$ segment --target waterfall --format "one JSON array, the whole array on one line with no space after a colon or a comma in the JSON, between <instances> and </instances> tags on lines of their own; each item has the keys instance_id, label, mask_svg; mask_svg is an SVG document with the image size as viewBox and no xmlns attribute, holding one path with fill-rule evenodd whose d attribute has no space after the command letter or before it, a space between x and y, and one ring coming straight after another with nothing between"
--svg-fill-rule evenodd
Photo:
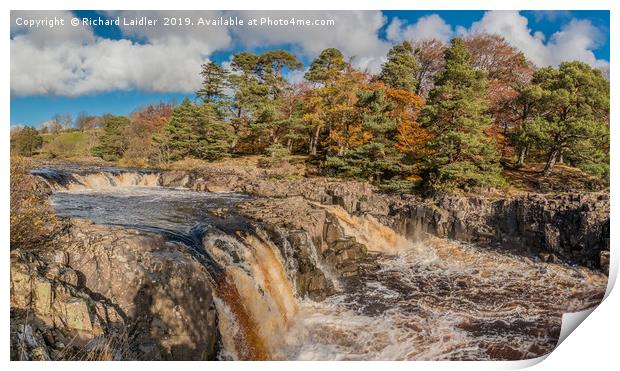
<instances>
[{"instance_id":1,"label":"waterfall","mask_svg":"<svg viewBox=\"0 0 620 371\"><path fill-rule=\"evenodd\" d=\"M235 359L279 359L278 351L283 348L285 340L298 312L298 303L278 249L272 242L250 232L240 231L233 235L210 228L203 237L203 246L217 263L224 268L224 276L217 288L217 302L220 319L220 329L225 355Z\"/></svg>"},{"instance_id":2,"label":"waterfall","mask_svg":"<svg viewBox=\"0 0 620 371\"><path fill-rule=\"evenodd\" d=\"M135 170L115 168L104 168L100 170L73 172L60 168L44 168L32 170L32 174L40 177L49 185L52 190L59 191L101 190L116 187L130 187L135 186L152 187L160 185L160 174L155 172L144 170Z\"/></svg>"},{"instance_id":3,"label":"waterfall","mask_svg":"<svg viewBox=\"0 0 620 371\"><path fill-rule=\"evenodd\" d=\"M392 254L413 248L415 244L390 228L381 223L371 215L356 216L348 214L345 210L338 206L324 206L316 205L323 208L336 217L338 223L346 236L355 237L356 241L366 246L367 250L381 253Z\"/></svg>"}]
</instances>

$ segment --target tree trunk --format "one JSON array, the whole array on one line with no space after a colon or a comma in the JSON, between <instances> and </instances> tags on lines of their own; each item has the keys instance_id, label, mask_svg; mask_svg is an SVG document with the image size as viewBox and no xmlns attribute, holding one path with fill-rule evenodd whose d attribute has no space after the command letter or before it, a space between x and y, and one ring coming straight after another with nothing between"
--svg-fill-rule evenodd
<instances>
[{"instance_id":1,"label":"tree trunk","mask_svg":"<svg viewBox=\"0 0 620 371\"><path fill-rule=\"evenodd\" d=\"M560 154L560 150L554 149L549 156L548 160L543 171L543 176L548 176L552 171L556 163L557 159Z\"/></svg>"},{"instance_id":2,"label":"tree trunk","mask_svg":"<svg viewBox=\"0 0 620 371\"><path fill-rule=\"evenodd\" d=\"M313 136L311 139L310 144L310 155L314 155L313 156L317 154L318 138L319 140L320 130L320 126L317 126L317 127Z\"/></svg>"}]
</instances>

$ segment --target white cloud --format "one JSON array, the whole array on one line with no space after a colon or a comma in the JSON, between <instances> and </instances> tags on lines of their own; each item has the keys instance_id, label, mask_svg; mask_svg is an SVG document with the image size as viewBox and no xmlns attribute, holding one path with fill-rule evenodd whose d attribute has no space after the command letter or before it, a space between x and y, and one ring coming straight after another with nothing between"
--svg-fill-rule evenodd
<instances>
[{"instance_id":1,"label":"white cloud","mask_svg":"<svg viewBox=\"0 0 620 371\"><path fill-rule=\"evenodd\" d=\"M229 12L211 11L151 11L147 12L129 11L108 12L110 16L132 17L147 15L153 18L167 16L183 18L187 16L210 18L236 16L244 19L265 17L278 18L333 19L336 25L302 27L280 26L246 27L206 26L182 27L120 27L125 39L116 40L99 37L88 26L43 28L31 28L16 26L14 20L19 17L31 19L59 17L68 21L74 15L67 11L12 11L11 16L11 95L62 95L71 96L108 91L133 89L162 92L193 92L200 86L200 65L206 62L212 53L218 50L232 49L233 41L240 47L261 48L285 45L297 53L314 59L324 48L339 48L359 68L377 72L384 61L388 50L395 43L405 40L418 40L434 38L447 42L452 36L481 32L497 33L501 35L539 66L555 65L564 60L580 60L605 70L609 65L607 61L597 59L592 51L601 40L601 32L588 21L573 19L547 40L542 33L532 31L528 26L528 19L515 11L489 11L468 29L461 27L454 29L436 14L425 16L410 24L395 17L386 28L386 40L379 37L380 30L386 25L387 19L380 11L233 11ZM286 77L296 82L302 78L302 71L296 71Z\"/></svg>"},{"instance_id":2,"label":"white cloud","mask_svg":"<svg viewBox=\"0 0 620 371\"><path fill-rule=\"evenodd\" d=\"M300 18L312 20L331 19L335 21L334 26L319 26L297 27L284 26L274 27L240 27L235 30L235 34L242 44L249 47L283 44L295 44L301 52L312 58L320 54L322 50L333 47L342 51L345 56L353 58L352 62L356 67L374 72L378 71L391 45L390 43L379 38L378 33L388 19L379 11L306 11L301 13L296 11L236 11L231 13L245 19L266 17L283 19Z\"/></svg>"},{"instance_id":3,"label":"white cloud","mask_svg":"<svg viewBox=\"0 0 620 371\"><path fill-rule=\"evenodd\" d=\"M11 44L11 94L16 95L35 95L40 94L74 96L105 91L138 89L159 92L193 92L200 86L199 68L215 50L230 46L231 38L226 28L204 30L194 29L181 32L181 28L166 28L162 27L129 29L120 27L125 34L145 39L144 43L133 42L127 39L115 40L97 37L89 27L24 28L13 27ZM74 16L69 12L12 13L12 19L22 16L31 18L59 16L67 20ZM217 16L212 12L206 12L200 15L208 17ZM133 12L114 15L135 16Z\"/></svg>"},{"instance_id":4,"label":"white cloud","mask_svg":"<svg viewBox=\"0 0 620 371\"><path fill-rule=\"evenodd\" d=\"M386 30L387 38L391 41L396 43L408 40L420 41L421 40L436 39L447 43L453 35L452 27L448 24L437 14L431 14L431 15L420 17L416 23L408 25L398 18L394 18Z\"/></svg>"},{"instance_id":5,"label":"white cloud","mask_svg":"<svg viewBox=\"0 0 620 371\"><path fill-rule=\"evenodd\" d=\"M592 50L599 44L603 35L589 20L583 20L573 19L546 40L544 35L539 32L533 32L528 26L528 19L516 11L487 11L481 20L473 23L470 29L460 28L457 32L463 35L480 32L494 33L502 36L512 45L523 52L525 56L538 66L556 66L563 61L576 60L584 62L596 67L603 66L608 62L596 58Z\"/></svg>"}]
</instances>

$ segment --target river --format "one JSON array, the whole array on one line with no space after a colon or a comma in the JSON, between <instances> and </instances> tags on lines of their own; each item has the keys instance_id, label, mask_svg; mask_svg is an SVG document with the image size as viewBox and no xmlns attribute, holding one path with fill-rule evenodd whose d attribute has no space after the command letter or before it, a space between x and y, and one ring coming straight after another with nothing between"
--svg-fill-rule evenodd
<instances>
[{"instance_id":1,"label":"river","mask_svg":"<svg viewBox=\"0 0 620 371\"><path fill-rule=\"evenodd\" d=\"M210 225L210 211L221 208L231 208L249 198L245 194L194 192L187 189L158 187L156 173L108 169L101 171L47 168L34 171L53 186L52 204L59 216L89 219L99 224L116 225L162 234L188 244L202 244L210 257L227 271L228 285L221 286L219 290L235 289L234 304L226 292L218 292L216 300L222 338L221 359L243 359L256 357L253 349L240 349L239 339L248 337L234 307L238 306L254 317L257 347L261 349L261 358L296 360L470 360L527 359L549 353L555 346L559 335L562 314L592 307L600 302L606 289L607 277L589 269L554 263L544 263L473 245L433 238L417 243L410 242L373 220L350 216L343 210L338 211L348 231L377 255L375 264L353 278L332 278L339 290L324 300L316 302L298 295L280 252L274 245L249 238L241 242L223 235L205 240L199 235ZM373 228L361 227L364 223L371 223Z\"/></svg>"}]
</instances>

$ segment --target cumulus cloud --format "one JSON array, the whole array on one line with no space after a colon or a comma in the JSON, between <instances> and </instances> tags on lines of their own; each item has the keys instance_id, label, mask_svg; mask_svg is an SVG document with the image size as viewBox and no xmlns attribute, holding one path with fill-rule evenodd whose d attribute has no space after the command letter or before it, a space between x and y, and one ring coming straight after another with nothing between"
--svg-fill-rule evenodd
<instances>
[{"instance_id":1,"label":"cumulus cloud","mask_svg":"<svg viewBox=\"0 0 620 371\"><path fill-rule=\"evenodd\" d=\"M417 41L431 39L437 39L444 42L448 42L453 35L452 27L448 24L437 14L433 14L426 16L420 17L415 24L407 24L399 18L395 17L387 28L386 33L388 40L397 43L407 40L412 40Z\"/></svg>"},{"instance_id":2,"label":"cumulus cloud","mask_svg":"<svg viewBox=\"0 0 620 371\"><path fill-rule=\"evenodd\" d=\"M193 92L200 86L199 72L201 64L207 61L210 54L216 50L230 46L231 38L226 28L204 30L194 29L183 32L178 28L132 28L120 27L124 35L144 39L144 42L135 42L128 39L115 40L98 37L90 27L74 27L34 28L14 27L11 31L11 93L15 95L61 95L70 96L107 91L136 89L159 92ZM41 17L60 17L69 21L73 14L67 11L34 13L30 12L12 13L13 20L21 16L30 18ZM131 11L109 14L130 17L139 15ZM218 16L214 12L204 12L201 16L209 17ZM170 16L183 16L183 14L166 13ZM159 14L148 14L153 18Z\"/></svg>"},{"instance_id":3,"label":"cumulus cloud","mask_svg":"<svg viewBox=\"0 0 620 371\"><path fill-rule=\"evenodd\" d=\"M243 19L267 17L286 19L297 18L334 20L334 26L317 26L295 27L288 26L228 27L224 26L154 27L120 27L123 38L119 40L100 37L88 26L43 28L28 28L14 24L16 18L40 19L58 17L68 22L74 15L67 11L11 11L11 95L58 95L71 96L117 90L139 90L161 92L192 92L200 87L200 66L217 50L230 50L234 47L253 49L284 46L311 59L317 56L323 49L333 47L340 49L359 68L377 72L384 61L388 50L393 44L407 40L439 39L447 42L452 36L483 32L496 33L501 35L539 66L556 65L565 60L580 60L608 71L608 62L597 59L592 51L603 38L602 33L587 20L572 19L547 40L542 33L532 31L528 26L528 19L516 11L489 11L468 29L459 27L455 29L436 14L421 17L414 24L395 17L386 27L387 18L379 11L229 11L108 11L105 16L131 18L147 15L153 18L198 16L211 19L219 17L237 16ZM293 81L301 81L304 71L295 71L286 76ZM385 38L378 36L385 26ZM546 13L540 17L560 16Z\"/></svg>"},{"instance_id":4,"label":"cumulus cloud","mask_svg":"<svg viewBox=\"0 0 620 371\"><path fill-rule=\"evenodd\" d=\"M576 60L584 62L596 67L608 65L606 61L597 59L592 50L597 47L603 39L602 33L588 20L573 19L546 40L544 35L540 32L533 32L528 26L528 19L517 11L487 11L480 21L474 22L469 29L460 28L456 31L462 35L484 32L498 34L502 36L515 47L523 52L525 56L538 66L556 66L563 61Z\"/></svg>"},{"instance_id":5,"label":"cumulus cloud","mask_svg":"<svg viewBox=\"0 0 620 371\"><path fill-rule=\"evenodd\" d=\"M272 27L239 27L234 30L236 36L243 45L251 48L268 45L293 44L299 48L301 52L312 58L318 55L322 50L332 47L337 48L342 51L345 56L352 58L352 62L356 67L376 72L384 61L391 44L379 37L379 30L385 25L387 18L379 11L306 11L302 13L295 11L236 11L231 13L245 19L266 17L283 19L300 18L311 20L334 20L334 26L320 26L298 27L293 28L288 26Z\"/></svg>"}]
</instances>

